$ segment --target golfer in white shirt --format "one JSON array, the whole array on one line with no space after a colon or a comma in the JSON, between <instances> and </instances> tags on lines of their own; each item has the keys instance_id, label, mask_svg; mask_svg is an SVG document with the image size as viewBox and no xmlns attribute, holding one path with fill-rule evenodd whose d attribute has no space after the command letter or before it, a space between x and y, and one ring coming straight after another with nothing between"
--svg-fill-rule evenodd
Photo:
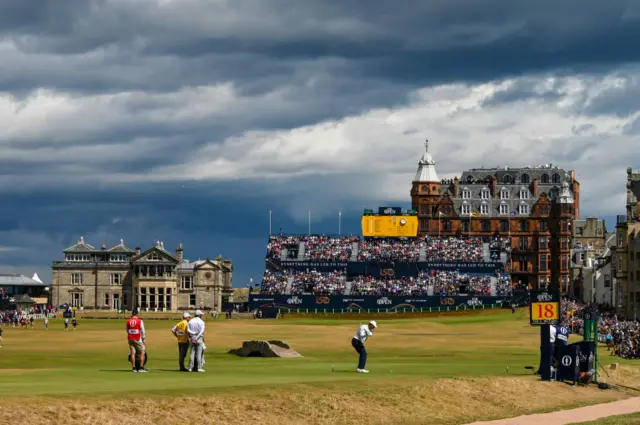
<instances>
[{"instance_id":1,"label":"golfer in white shirt","mask_svg":"<svg viewBox=\"0 0 640 425\"><path fill-rule=\"evenodd\" d=\"M359 355L359 360L357 370L358 373L369 373L369 371L365 369L367 358L367 354L366 349L364 343L366 342L367 338L373 335L372 330L378 327L376 321L371 321L366 325L361 325L356 333L352 339L352 345Z\"/></svg>"},{"instance_id":2,"label":"golfer in white shirt","mask_svg":"<svg viewBox=\"0 0 640 425\"><path fill-rule=\"evenodd\" d=\"M189 370L193 372L206 372L202 367L203 350L204 340L205 324L201 318L203 314L199 309L195 313L195 317L189 321L187 329L189 335L191 348L190 359L190 365Z\"/></svg>"}]
</instances>

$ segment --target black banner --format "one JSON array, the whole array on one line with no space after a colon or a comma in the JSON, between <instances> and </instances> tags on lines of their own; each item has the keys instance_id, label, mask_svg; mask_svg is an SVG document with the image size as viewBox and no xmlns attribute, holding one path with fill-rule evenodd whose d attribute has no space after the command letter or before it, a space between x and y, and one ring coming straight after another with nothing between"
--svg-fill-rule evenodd
<instances>
[{"instance_id":1,"label":"black banner","mask_svg":"<svg viewBox=\"0 0 640 425\"><path fill-rule=\"evenodd\" d=\"M378 210L378 214L381 215L385 215L398 216L402 215L402 209L399 207L379 207Z\"/></svg>"},{"instance_id":2,"label":"black banner","mask_svg":"<svg viewBox=\"0 0 640 425\"><path fill-rule=\"evenodd\" d=\"M422 271L441 270L445 270L458 271L462 273L477 274L491 274L503 270L504 264L500 262L341 262L287 261L272 261L278 268L302 271L311 270L322 272L344 271L350 276L396 277L417 277Z\"/></svg>"},{"instance_id":3,"label":"black banner","mask_svg":"<svg viewBox=\"0 0 640 425\"><path fill-rule=\"evenodd\" d=\"M252 310L268 305L297 310L325 310L338 310L354 308L366 310L371 309L389 309L402 308L415 309L435 307L461 307L465 306L469 308L486 306L508 302L508 297L475 296L388 296L372 296L366 295L362 296L320 295L283 295L251 294L249 300L249 306Z\"/></svg>"}]
</instances>

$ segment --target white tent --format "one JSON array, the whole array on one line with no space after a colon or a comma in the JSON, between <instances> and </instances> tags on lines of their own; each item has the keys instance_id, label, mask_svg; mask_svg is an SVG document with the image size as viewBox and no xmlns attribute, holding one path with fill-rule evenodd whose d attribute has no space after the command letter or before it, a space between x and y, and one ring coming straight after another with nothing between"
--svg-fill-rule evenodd
<instances>
[{"instance_id":1,"label":"white tent","mask_svg":"<svg viewBox=\"0 0 640 425\"><path fill-rule=\"evenodd\" d=\"M34 273L33 277L31 278L35 281L39 283L43 283L41 279L39 277L37 273Z\"/></svg>"}]
</instances>

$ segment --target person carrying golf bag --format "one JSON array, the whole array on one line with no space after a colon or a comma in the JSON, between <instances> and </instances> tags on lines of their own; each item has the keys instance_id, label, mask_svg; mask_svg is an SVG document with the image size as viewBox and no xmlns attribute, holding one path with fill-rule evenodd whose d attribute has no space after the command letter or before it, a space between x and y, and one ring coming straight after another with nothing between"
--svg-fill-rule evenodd
<instances>
[{"instance_id":1,"label":"person carrying golf bag","mask_svg":"<svg viewBox=\"0 0 640 425\"><path fill-rule=\"evenodd\" d=\"M365 369L367 358L367 354L366 349L364 345L368 337L373 336L372 330L377 328L377 323L372 320L366 325L361 325L358 330L352 339L352 345L353 347L359 355L359 359L357 369L357 373L369 373L369 371Z\"/></svg>"}]
</instances>

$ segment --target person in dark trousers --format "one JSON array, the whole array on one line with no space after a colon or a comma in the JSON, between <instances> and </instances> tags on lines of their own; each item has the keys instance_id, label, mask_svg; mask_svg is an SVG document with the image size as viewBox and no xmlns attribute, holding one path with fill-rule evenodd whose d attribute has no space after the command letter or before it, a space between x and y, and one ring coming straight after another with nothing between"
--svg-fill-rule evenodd
<instances>
[{"instance_id":1,"label":"person in dark trousers","mask_svg":"<svg viewBox=\"0 0 640 425\"><path fill-rule=\"evenodd\" d=\"M187 331L188 327L188 323L190 319L190 315L187 311L183 315L183 320L178 323L177 325L172 328L172 334L176 337L178 345L179 359L179 363L180 371L184 372L188 371L184 363L188 353L189 349L189 335Z\"/></svg>"},{"instance_id":2,"label":"person in dark trousers","mask_svg":"<svg viewBox=\"0 0 640 425\"><path fill-rule=\"evenodd\" d=\"M367 338L373 335L372 330L378 327L376 321L371 321L366 325L361 325L357 332L352 339L352 345L353 347L359 355L359 360L357 370L358 373L368 373L370 372L364 368L366 367L367 355L365 344Z\"/></svg>"}]
</instances>

